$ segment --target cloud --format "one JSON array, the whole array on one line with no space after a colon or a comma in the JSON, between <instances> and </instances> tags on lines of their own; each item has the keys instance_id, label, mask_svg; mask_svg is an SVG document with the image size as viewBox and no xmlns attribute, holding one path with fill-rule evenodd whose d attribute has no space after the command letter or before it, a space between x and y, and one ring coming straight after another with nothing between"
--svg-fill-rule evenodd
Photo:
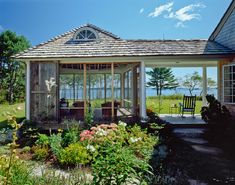
<instances>
[{"instance_id":1,"label":"cloud","mask_svg":"<svg viewBox=\"0 0 235 185\"><path fill-rule=\"evenodd\" d=\"M147 16L152 17L157 17L161 15L162 13L167 12L171 12L172 11L172 7L174 3L173 2L169 2L169 3L164 4L158 7L156 7L154 11L148 14L150 15Z\"/></svg>"},{"instance_id":2,"label":"cloud","mask_svg":"<svg viewBox=\"0 0 235 185\"><path fill-rule=\"evenodd\" d=\"M141 8L139 12L141 15L144 11L144 8Z\"/></svg>"},{"instance_id":3,"label":"cloud","mask_svg":"<svg viewBox=\"0 0 235 185\"><path fill-rule=\"evenodd\" d=\"M187 6L181 8L175 11L171 10L173 9L174 2L170 2L155 8L156 9L147 16L152 17L157 17L163 14L164 16L162 17L170 19L174 19L178 21L175 26L176 27L187 27L185 26L185 22L187 22L196 19L194 20L198 20L202 17L201 16L198 12L196 14L195 11L199 9L207 7L202 3L191 4Z\"/></svg>"},{"instance_id":4,"label":"cloud","mask_svg":"<svg viewBox=\"0 0 235 185\"><path fill-rule=\"evenodd\" d=\"M0 31L3 31L4 29L2 25L0 25Z\"/></svg>"},{"instance_id":5,"label":"cloud","mask_svg":"<svg viewBox=\"0 0 235 185\"><path fill-rule=\"evenodd\" d=\"M181 22L189 21L193 19L200 19L201 17L201 15L197 13L189 13L191 12L195 12L193 11L197 8L205 8L206 6L204 4L200 3L196 4L192 4L184 7L180 9L175 12L171 12L168 16L168 18L173 18L179 20Z\"/></svg>"}]
</instances>

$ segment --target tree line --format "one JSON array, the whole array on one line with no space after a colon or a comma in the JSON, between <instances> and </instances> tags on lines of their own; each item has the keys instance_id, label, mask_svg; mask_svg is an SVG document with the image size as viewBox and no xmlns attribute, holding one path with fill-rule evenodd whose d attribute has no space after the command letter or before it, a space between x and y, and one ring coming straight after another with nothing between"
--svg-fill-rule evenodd
<instances>
[{"instance_id":1,"label":"tree line","mask_svg":"<svg viewBox=\"0 0 235 185\"><path fill-rule=\"evenodd\" d=\"M184 77L180 79L176 79L176 78L173 74L171 68L154 68L149 71L145 72L149 75L149 80L147 83L147 87L151 87L156 90L156 94L157 96L162 95L162 91L164 90L171 89L175 89L178 87L184 87L188 89L191 96L193 96L193 91L199 88L202 88L203 80L199 73L195 71L193 74L188 74L184 76ZM216 87L217 83L211 78L207 78L207 85L208 89ZM202 92L202 90L200 94L201 96Z\"/></svg>"},{"instance_id":2,"label":"tree line","mask_svg":"<svg viewBox=\"0 0 235 185\"><path fill-rule=\"evenodd\" d=\"M13 55L18 53L30 47L30 43L29 42L24 36L20 36L18 35L14 32L7 30L7 31L0 33L0 103L7 102L10 104L12 104L18 101L23 101L25 96L25 65L22 63L11 58L12 56Z\"/></svg>"}]
</instances>

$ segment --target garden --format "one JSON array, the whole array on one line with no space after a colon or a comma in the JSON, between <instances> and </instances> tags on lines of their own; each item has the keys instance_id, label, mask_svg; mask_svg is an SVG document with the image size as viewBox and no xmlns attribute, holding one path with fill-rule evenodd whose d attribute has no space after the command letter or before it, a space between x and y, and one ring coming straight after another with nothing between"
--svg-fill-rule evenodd
<instances>
[{"instance_id":1,"label":"garden","mask_svg":"<svg viewBox=\"0 0 235 185\"><path fill-rule=\"evenodd\" d=\"M150 184L154 178L153 169L150 164L151 157L160 143L159 131L163 128L163 125L151 124L144 128L136 124L130 125L120 121L117 123L94 125L90 126L86 125L82 125L73 120L66 120L67 129L63 130L62 129L45 131L38 130L33 123L27 122L21 123L17 123L16 116L20 110L16 110L12 112L6 112L5 115L11 128L6 128L1 130L1 138L5 135L5 140L1 142L0 155L0 176L2 184L99 184ZM7 133L10 129L13 135L9 136Z\"/></svg>"}]
</instances>

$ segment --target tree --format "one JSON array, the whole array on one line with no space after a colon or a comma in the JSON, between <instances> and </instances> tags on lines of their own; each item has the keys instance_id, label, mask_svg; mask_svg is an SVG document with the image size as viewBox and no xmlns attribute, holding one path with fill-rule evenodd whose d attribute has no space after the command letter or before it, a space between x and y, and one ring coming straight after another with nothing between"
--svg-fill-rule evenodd
<instances>
[{"instance_id":1,"label":"tree","mask_svg":"<svg viewBox=\"0 0 235 185\"><path fill-rule=\"evenodd\" d=\"M199 73L195 71L193 74L189 74L185 75L183 80L182 82L182 86L188 88L190 94L191 96L194 94L192 94L195 89L200 87L202 82L202 77L198 74Z\"/></svg>"},{"instance_id":2,"label":"tree","mask_svg":"<svg viewBox=\"0 0 235 185\"><path fill-rule=\"evenodd\" d=\"M18 36L13 32L8 30L6 31L1 33L0 36L0 77L1 75L0 82L0 91L2 92L6 92L6 99L10 104L12 103L18 98L24 97L24 93L25 81L24 64L19 62L12 59L11 60L11 56L20 52L30 47L30 45L26 38L23 36Z\"/></svg>"},{"instance_id":3,"label":"tree","mask_svg":"<svg viewBox=\"0 0 235 185\"><path fill-rule=\"evenodd\" d=\"M150 77L149 82L147 82L147 86L152 87L155 89L156 89L157 95L162 95L162 90L165 89L175 89L179 85L177 81L172 73L172 72L171 68L154 68L150 71L146 72Z\"/></svg>"}]
</instances>

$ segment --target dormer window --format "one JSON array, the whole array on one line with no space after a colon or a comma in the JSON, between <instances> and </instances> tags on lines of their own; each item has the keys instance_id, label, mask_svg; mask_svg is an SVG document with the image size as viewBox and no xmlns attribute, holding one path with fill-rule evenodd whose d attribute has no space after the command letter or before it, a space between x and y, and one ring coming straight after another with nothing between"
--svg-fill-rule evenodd
<instances>
[{"instance_id":1,"label":"dormer window","mask_svg":"<svg viewBox=\"0 0 235 185\"><path fill-rule=\"evenodd\" d=\"M73 40L78 41L93 41L98 39L98 35L94 29L88 27L84 27L80 29L74 34Z\"/></svg>"}]
</instances>

